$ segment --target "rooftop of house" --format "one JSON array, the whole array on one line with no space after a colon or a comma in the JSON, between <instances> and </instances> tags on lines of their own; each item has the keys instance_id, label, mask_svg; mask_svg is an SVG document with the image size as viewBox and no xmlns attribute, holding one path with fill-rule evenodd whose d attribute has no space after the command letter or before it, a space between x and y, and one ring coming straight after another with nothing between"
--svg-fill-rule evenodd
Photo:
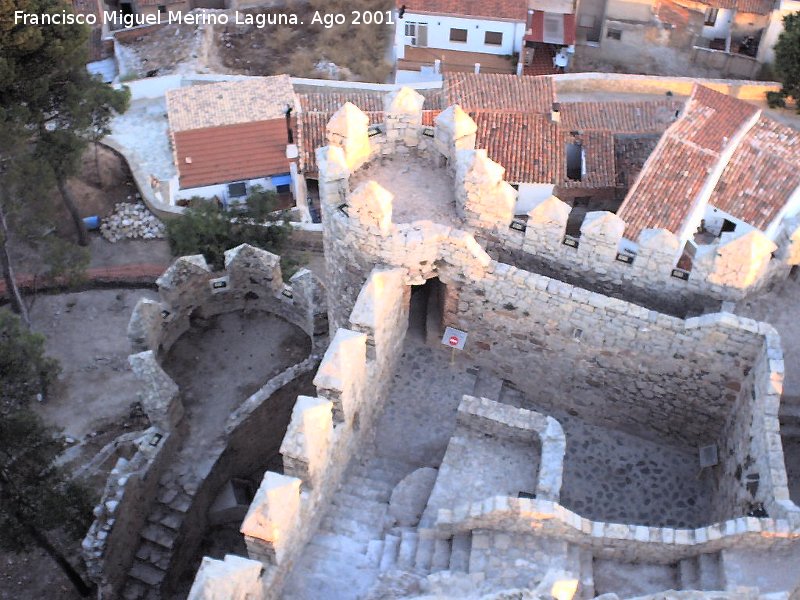
<instances>
[{"instance_id":1,"label":"rooftop of house","mask_svg":"<svg viewBox=\"0 0 800 600\"><path fill-rule=\"evenodd\" d=\"M298 106L291 81L288 75L252 78L218 83L196 85L170 90L166 93L169 122L171 131L175 132L256 122L284 118L288 109L297 110Z\"/></svg>"},{"instance_id":2,"label":"rooftop of house","mask_svg":"<svg viewBox=\"0 0 800 600\"><path fill-rule=\"evenodd\" d=\"M782 209L795 193L800 193L800 136L797 131L762 116L744 137L727 164L709 200L709 204L737 217L763 231L778 217Z\"/></svg>"},{"instance_id":3,"label":"rooftop of house","mask_svg":"<svg viewBox=\"0 0 800 600\"><path fill-rule=\"evenodd\" d=\"M491 19L504 19L525 22L527 17L527 2L515 0L397 0L397 8L404 6L407 12L476 17Z\"/></svg>"},{"instance_id":4,"label":"rooftop of house","mask_svg":"<svg viewBox=\"0 0 800 600\"><path fill-rule=\"evenodd\" d=\"M775 5L775 0L697 0L701 4L706 5L712 8L735 10L738 12L743 13L766 15L772 11Z\"/></svg>"},{"instance_id":5,"label":"rooftop of house","mask_svg":"<svg viewBox=\"0 0 800 600\"><path fill-rule=\"evenodd\" d=\"M174 137L175 154L180 186L183 189L261 178L266 176L289 173L290 169L286 152L288 133L285 121L281 120L261 121L175 132Z\"/></svg>"},{"instance_id":6,"label":"rooftop of house","mask_svg":"<svg viewBox=\"0 0 800 600\"><path fill-rule=\"evenodd\" d=\"M442 94L445 105L459 104L465 111L488 111L499 110L507 112L516 112L549 114L556 97L555 88L550 76L533 77L520 77L515 75L497 74L477 74L449 73L444 75Z\"/></svg>"},{"instance_id":7,"label":"rooftop of house","mask_svg":"<svg viewBox=\"0 0 800 600\"><path fill-rule=\"evenodd\" d=\"M354 90L355 91L298 93L298 98L301 111L298 121L298 133L300 148L300 164L303 171L309 175L317 172L315 149L326 145L326 125L335 112L348 101L355 105L369 117L371 125L383 122L385 92ZM432 126L434 118L443 108L440 90L421 90L420 92L425 98L425 109L423 113L423 124Z\"/></svg>"},{"instance_id":8,"label":"rooftop of house","mask_svg":"<svg viewBox=\"0 0 800 600\"><path fill-rule=\"evenodd\" d=\"M662 137L617 213L626 223L626 237L636 240L644 228L663 228L677 234L681 231L697 203L704 201L763 231L780 213L800 183L797 173L800 168L800 133L760 115L758 107L698 85L694 90L681 115ZM699 196L708 183L714 185L707 200ZM722 166L723 170L717 182L709 181L709 177Z\"/></svg>"}]
</instances>

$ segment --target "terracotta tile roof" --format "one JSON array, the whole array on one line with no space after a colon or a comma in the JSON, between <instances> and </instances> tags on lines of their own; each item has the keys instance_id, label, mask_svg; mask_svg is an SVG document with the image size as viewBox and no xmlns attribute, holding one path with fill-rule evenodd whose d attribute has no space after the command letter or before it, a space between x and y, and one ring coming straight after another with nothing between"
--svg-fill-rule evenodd
<instances>
[{"instance_id":1,"label":"terracotta tile roof","mask_svg":"<svg viewBox=\"0 0 800 600\"><path fill-rule=\"evenodd\" d=\"M566 163L562 163L559 186L569 188L592 188L615 187L616 183L616 166L614 146L614 134L607 132L588 132L574 138L569 131L563 129L560 133L560 147L565 149L567 144L579 139L583 147L585 158L586 172L580 181L567 179L566 174Z\"/></svg>"},{"instance_id":2,"label":"terracotta tile roof","mask_svg":"<svg viewBox=\"0 0 800 600\"><path fill-rule=\"evenodd\" d=\"M527 113L496 111L479 111L469 113L477 124L476 148L485 148L490 158L506 168L505 180L512 183L556 183L560 180L561 165L564 160L563 145L559 143L559 127L551 122L549 116Z\"/></svg>"},{"instance_id":3,"label":"terracotta tile roof","mask_svg":"<svg viewBox=\"0 0 800 600\"><path fill-rule=\"evenodd\" d=\"M708 203L762 230L766 230L800 186L800 133L763 116L744 137L725 168L716 187Z\"/></svg>"},{"instance_id":4,"label":"terracotta tile roof","mask_svg":"<svg viewBox=\"0 0 800 600\"><path fill-rule=\"evenodd\" d=\"M304 107L315 107L319 108L327 105L332 110L307 112L304 110L300 115L298 121L298 132L300 151L300 168L306 175L313 175L317 173L316 156L316 149L327 145L326 130L326 125L336 110L346 101L350 101L363 110L361 105L354 101L358 99L355 95L346 95L338 105L333 100L322 100L323 104L314 103L320 99L310 98L304 98L301 94L300 101ZM381 110L364 110L369 119L370 125L384 122L384 114L382 109L383 95L379 94L381 102ZM434 110L423 110L423 125L433 126L435 117L441 112L438 108ZM368 100L365 104L374 107ZM331 94L319 94L326 96L331 96ZM313 93L307 96L315 96Z\"/></svg>"},{"instance_id":5,"label":"terracotta tile roof","mask_svg":"<svg viewBox=\"0 0 800 600\"><path fill-rule=\"evenodd\" d=\"M561 127L571 130L596 131L605 131L617 133L659 133L664 131L673 123L684 106L684 100L659 100L658 101L626 102L619 101L579 102L560 103Z\"/></svg>"},{"instance_id":6,"label":"terracotta tile roof","mask_svg":"<svg viewBox=\"0 0 800 600\"><path fill-rule=\"evenodd\" d=\"M679 119L665 132L617 213L626 223L626 237L635 241L644 228L664 228L677 234L682 229L709 174L720 158L720 154L729 142L759 110L754 106L704 87L696 85Z\"/></svg>"},{"instance_id":7,"label":"terracotta tile roof","mask_svg":"<svg viewBox=\"0 0 800 600\"><path fill-rule=\"evenodd\" d=\"M626 222L625 237L635 241L644 228L662 228L677 233L692 210L694 201L719 157L715 154L703 151L685 144L671 136L664 136L655 149L617 214Z\"/></svg>"},{"instance_id":8,"label":"terracotta tile roof","mask_svg":"<svg viewBox=\"0 0 800 600\"><path fill-rule=\"evenodd\" d=\"M474 17L480 17L488 19L508 19L525 22L527 18L527 2L523 0L396 0L397 7L405 6L406 11L414 13L425 13Z\"/></svg>"},{"instance_id":9,"label":"terracotta tile roof","mask_svg":"<svg viewBox=\"0 0 800 600\"><path fill-rule=\"evenodd\" d=\"M749 120L758 112L758 108L745 102L699 85L695 85L692 94L686 104L684 112L670 129L671 133L685 142L713 152L720 152L740 129Z\"/></svg>"},{"instance_id":10,"label":"terracotta tile roof","mask_svg":"<svg viewBox=\"0 0 800 600\"><path fill-rule=\"evenodd\" d=\"M182 189L250 179L289 172L289 161L286 157L287 133L285 118L174 132L173 137L180 185Z\"/></svg>"},{"instance_id":11,"label":"terracotta tile roof","mask_svg":"<svg viewBox=\"0 0 800 600\"><path fill-rule=\"evenodd\" d=\"M769 14L773 9L775 5L775 0L698 0L699 3L713 8L728 9L735 10L739 12L754 14L765 15Z\"/></svg>"},{"instance_id":12,"label":"terracotta tile roof","mask_svg":"<svg viewBox=\"0 0 800 600\"><path fill-rule=\"evenodd\" d=\"M383 111L386 92L378 91L349 91L347 92L335 92L301 93L297 94L302 112L324 112L332 114L348 101L355 105L365 112L373 111L378 112ZM425 99L424 105L425 109L443 109L442 94L438 88L431 90L418 90Z\"/></svg>"},{"instance_id":13,"label":"terracotta tile roof","mask_svg":"<svg viewBox=\"0 0 800 600\"><path fill-rule=\"evenodd\" d=\"M272 77L262 77L209 84L200 84L167 91L166 95L170 129L174 132L276 119L284 116L288 108L297 109L296 100L290 78L286 74Z\"/></svg>"},{"instance_id":14,"label":"terracotta tile roof","mask_svg":"<svg viewBox=\"0 0 800 600\"><path fill-rule=\"evenodd\" d=\"M550 76L532 77L519 77L515 75L497 74L477 74L449 73L444 75L443 92L445 106L458 104L467 111L492 110L549 114L555 99L555 89Z\"/></svg>"}]
</instances>

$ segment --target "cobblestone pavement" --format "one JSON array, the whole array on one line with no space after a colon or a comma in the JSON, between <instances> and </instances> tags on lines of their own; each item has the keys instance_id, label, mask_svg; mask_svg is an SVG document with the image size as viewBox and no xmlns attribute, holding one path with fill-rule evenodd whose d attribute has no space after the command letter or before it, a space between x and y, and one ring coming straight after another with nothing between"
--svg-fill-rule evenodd
<instances>
[{"instance_id":1,"label":"cobblestone pavement","mask_svg":"<svg viewBox=\"0 0 800 600\"><path fill-rule=\"evenodd\" d=\"M661 445L626 433L593 425L569 414L548 412L562 424L567 441L561 502L566 507L590 519L603 521L656 526L693 527L707 523L711 508L711 494L709 474L701 473L695 448L685 451L680 448Z\"/></svg>"},{"instance_id":2,"label":"cobblestone pavement","mask_svg":"<svg viewBox=\"0 0 800 600\"><path fill-rule=\"evenodd\" d=\"M450 351L445 348L432 348L409 336L404 347L404 352L393 379L387 403L377 425L375 455L387 458L396 457L419 466L439 467L449 440L455 429L455 417L458 406L464 394L472 394L476 377L466 370L472 366L457 353L452 365Z\"/></svg>"}]
</instances>

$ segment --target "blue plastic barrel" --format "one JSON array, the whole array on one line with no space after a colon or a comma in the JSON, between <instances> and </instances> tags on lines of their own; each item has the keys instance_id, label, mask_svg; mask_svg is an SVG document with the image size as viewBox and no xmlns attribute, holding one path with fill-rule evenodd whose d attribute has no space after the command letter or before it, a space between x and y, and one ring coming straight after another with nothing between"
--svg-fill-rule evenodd
<instances>
[{"instance_id":1,"label":"blue plastic barrel","mask_svg":"<svg viewBox=\"0 0 800 600\"><path fill-rule=\"evenodd\" d=\"M100 216L90 216L83 219L85 227L89 230L94 230L99 228L100 224Z\"/></svg>"}]
</instances>

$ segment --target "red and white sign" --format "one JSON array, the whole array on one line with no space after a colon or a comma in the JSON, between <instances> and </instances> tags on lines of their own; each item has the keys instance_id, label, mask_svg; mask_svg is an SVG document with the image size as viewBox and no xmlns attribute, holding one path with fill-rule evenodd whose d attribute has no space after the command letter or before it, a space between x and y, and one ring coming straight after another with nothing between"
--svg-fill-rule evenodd
<instances>
[{"instance_id":1,"label":"red and white sign","mask_svg":"<svg viewBox=\"0 0 800 600\"><path fill-rule=\"evenodd\" d=\"M455 349L463 350L464 348L467 337L467 333L463 331L451 327L447 327L441 340L442 344L446 345Z\"/></svg>"}]
</instances>

